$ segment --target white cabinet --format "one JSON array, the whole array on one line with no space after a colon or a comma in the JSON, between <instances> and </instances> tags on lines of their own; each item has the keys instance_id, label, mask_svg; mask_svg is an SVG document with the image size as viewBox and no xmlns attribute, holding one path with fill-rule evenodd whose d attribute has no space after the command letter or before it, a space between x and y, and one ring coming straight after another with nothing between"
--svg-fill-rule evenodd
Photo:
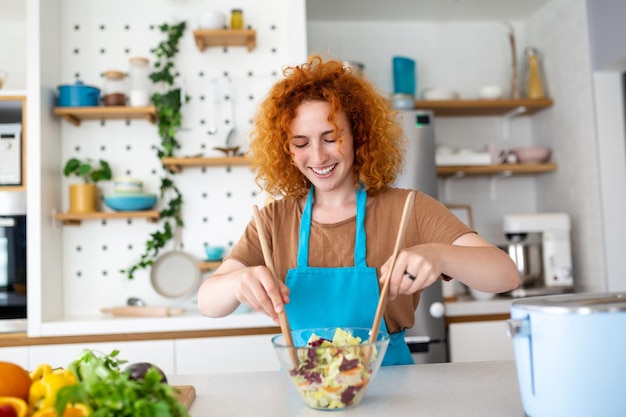
<instances>
[{"instance_id":1,"label":"white cabinet","mask_svg":"<svg viewBox=\"0 0 626 417\"><path fill-rule=\"evenodd\" d=\"M468 362L479 361L510 360L514 359L512 340L506 334L506 320L494 320L492 321L480 321L449 324L449 331L448 335L449 339L450 357L450 362Z\"/></svg>"},{"instance_id":2,"label":"white cabinet","mask_svg":"<svg viewBox=\"0 0 626 417\"><path fill-rule=\"evenodd\" d=\"M54 367L66 367L74 360L78 358L84 349L89 349L108 354L115 349L120 351L119 357L131 363L138 362L149 362L154 364L161 368L166 375L175 374L174 359L174 341L169 340L153 341L114 342L98 343L63 344L55 345L42 345L30 346L28 349L28 365L30 369L35 369L39 364L46 363Z\"/></svg>"},{"instance_id":3,"label":"white cabinet","mask_svg":"<svg viewBox=\"0 0 626 417\"><path fill-rule=\"evenodd\" d=\"M181 339L175 341L176 361L176 369L178 374L190 374L224 372L247 372L280 370L280 366L271 342L272 335L252 335L250 336L216 337L193 339Z\"/></svg>"},{"instance_id":4,"label":"white cabinet","mask_svg":"<svg viewBox=\"0 0 626 417\"><path fill-rule=\"evenodd\" d=\"M28 348L22 347L4 347L0 349L0 361L9 362L16 364L26 369L29 369L28 354Z\"/></svg>"}]
</instances>

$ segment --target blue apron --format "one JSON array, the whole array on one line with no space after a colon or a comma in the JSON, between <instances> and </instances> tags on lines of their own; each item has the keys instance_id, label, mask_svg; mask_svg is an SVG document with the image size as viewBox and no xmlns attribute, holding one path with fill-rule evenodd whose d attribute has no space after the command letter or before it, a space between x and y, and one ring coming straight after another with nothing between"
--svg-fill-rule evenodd
<instances>
[{"instance_id":1,"label":"blue apron","mask_svg":"<svg viewBox=\"0 0 626 417\"><path fill-rule=\"evenodd\" d=\"M355 266L328 268L308 267L309 240L312 216L312 204L315 187L311 186L300 224L299 243L296 268L289 269L286 276L286 284L290 289L290 301L285 308L291 327L295 330L308 328L327 327L372 327L380 293L376 268L366 266L366 243L365 220L367 194L362 186L357 190L356 237L354 254ZM391 335L391 340L383 361L383 365L401 365L414 363L404 337L404 330ZM381 329L386 332L386 325L383 319Z\"/></svg>"}]
</instances>

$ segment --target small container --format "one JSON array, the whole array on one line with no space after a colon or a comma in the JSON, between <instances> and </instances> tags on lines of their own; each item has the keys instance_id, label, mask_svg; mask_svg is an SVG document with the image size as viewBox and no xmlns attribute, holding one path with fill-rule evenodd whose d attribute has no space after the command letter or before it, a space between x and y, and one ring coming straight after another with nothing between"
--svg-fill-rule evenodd
<instances>
[{"instance_id":1,"label":"small container","mask_svg":"<svg viewBox=\"0 0 626 417\"><path fill-rule=\"evenodd\" d=\"M149 76L149 59L142 57L130 57L129 82L130 86L129 101L130 106L135 107L140 107L150 105L150 90L151 84Z\"/></svg>"},{"instance_id":2,"label":"small container","mask_svg":"<svg viewBox=\"0 0 626 417\"><path fill-rule=\"evenodd\" d=\"M126 76L123 72L115 70L109 70L104 73L105 80L104 93L103 101L105 106L124 106L126 103Z\"/></svg>"},{"instance_id":3,"label":"small container","mask_svg":"<svg viewBox=\"0 0 626 417\"><path fill-rule=\"evenodd\" d=\"M232 9L231 12L231 29L243 29L244 26L243 13L242 9Z\"/></svg>"},{"instance_id":4,"label":"small container","mask_svg":"<svg viewBox=\"0 0 626 417\"><path fill-rule=\"evenodd\" d=\"M544 98L548 96L543 68L540 55L537 49L533 47L527 47L525 50L525 59L523 77L523 86L525 95L527 98L534 99Z\"/></svg>"}]
</instances>

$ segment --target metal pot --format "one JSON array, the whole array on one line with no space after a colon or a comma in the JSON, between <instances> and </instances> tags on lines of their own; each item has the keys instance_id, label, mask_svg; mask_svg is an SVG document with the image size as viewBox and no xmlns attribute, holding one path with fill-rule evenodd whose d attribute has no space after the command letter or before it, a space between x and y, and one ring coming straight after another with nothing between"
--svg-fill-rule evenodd
<instances>
[{"instance_id":1,"label":"metal pot","mask_svg":"<svg viewBox=\"0 0 626 417\"><path fill-rule=\"evenodd\" d=\"M542 249L541 244L533 244L522 241L516 241L504 246L498 246L499 248L508 253L515 263L516 264L521 281L521 286L532 286L543 276L542 255Z\"/></svg>"},{"instance_id":2,"label":"metal pot","mask_svg":"<svg viewBox=\"0 0 626 417\"><path fill-rule=\"evenodd\" d=\"M626 398L623 394L623 388L626 384L626 338L620 336L626 326L626 293L604 293L600 294L575 294L534 297L513 301L511 309L511 319L508 323L508 333L513 342L519 385L525 415L535 417L567 416L572 417L600 416L607 417L623 416L626 409Z\"/></svg>"},{"instance_id":3,"label":"metal pot","mask_svg":"<svg viewBox=\"0 0 626 417\"><path fill-rule=\"evenodd\" d=\"M84 85L82 81L76 81L76 83L72 85L62 85L58 86L58 107L68 107L99 106L100 88Z\"/></svg>"}]
</instances>

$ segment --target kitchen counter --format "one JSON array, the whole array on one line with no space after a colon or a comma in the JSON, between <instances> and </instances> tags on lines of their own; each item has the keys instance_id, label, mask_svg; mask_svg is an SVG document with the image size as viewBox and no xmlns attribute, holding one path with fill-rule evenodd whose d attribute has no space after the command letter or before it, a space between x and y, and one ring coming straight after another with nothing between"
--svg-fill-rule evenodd
<instances>
[{"instance_id":1,"label":"kitchen counter","mask_svg":"<svg viewBox=\"0 0 626 417\"><path fill-rule=\"evenodd\" d=\"M510 314L511 306L514 299L510 297L496 296L490 300L477 300L470 295L463 295L458 297L455 301L445 301L446 317L470 316L487 315L493 315Z\"/></svg>"},{"instance_id":2,"label":"kitchen counter","mask_svg":"<svg viewBox=\"0 0 626 417\"><path fill-rule=\"evenodd\" d=\"M377 417L391 415L397 417L418 415L432 417L520 417L524 415L514 361L430 364L387 367L382 367L360 405L342 412L342 416L368 416ZM195 387L197 396L190 409L191 417L215 416L254 417L261 415L271 415L275 417L320 416L322 412L307 408L298 396L285 375L277 371L270 372L191 375L175 375L167 378L170 383L176 385L191 385Z\"/></svg>"}]
</instances>

